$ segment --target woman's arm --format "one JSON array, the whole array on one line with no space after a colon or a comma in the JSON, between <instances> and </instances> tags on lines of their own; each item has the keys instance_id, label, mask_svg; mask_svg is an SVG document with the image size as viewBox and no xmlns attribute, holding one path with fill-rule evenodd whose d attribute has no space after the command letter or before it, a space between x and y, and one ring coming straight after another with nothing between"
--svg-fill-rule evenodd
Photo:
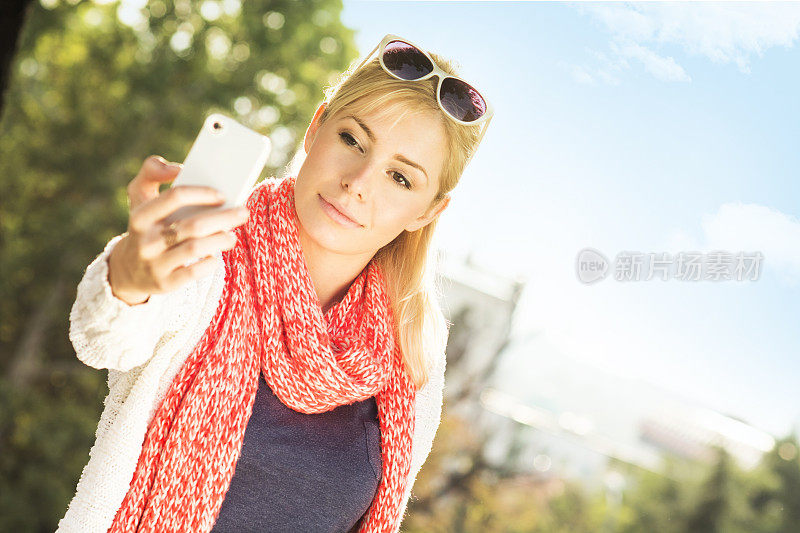
<instances>
[{"instance_id":1,"label":"woman's arm","mask_svg":"<svg viewBox=\"0 0 800 533\"><path fill-rule=\"evenodd\" d=\"M108 281L108 258L114 247L126 234L121 234L111 239L103 250L87 268L78 286L76 299L71 309L69 337L75 349L79 360L94 368L126 371L146 363L151 357L158 342L165 333L191 325L186 323L205 299L221 296L221 282L224 278L224 264L220 253L216 254L218 264L213 274L199 278L172 292L154 294L144 303L130 305L115 296Z\"/></svg>"},{"instance_id":2,"label":"woman's arm","mask_svg":"<svg viewBox=\"0 0 800 533\"><path fill-rule=\"evenodd\" d=\"M442 351L435 363L431 371L428 382L418 391L416 396L415 435L412 445L412 458L409 479L402 501L399 517L398 529L403 519L411 493L412 487L421 468L430 453L435 435L441 420L443 398L444 378L446 359L444 351Z\"/></svg>"}]
</instances>

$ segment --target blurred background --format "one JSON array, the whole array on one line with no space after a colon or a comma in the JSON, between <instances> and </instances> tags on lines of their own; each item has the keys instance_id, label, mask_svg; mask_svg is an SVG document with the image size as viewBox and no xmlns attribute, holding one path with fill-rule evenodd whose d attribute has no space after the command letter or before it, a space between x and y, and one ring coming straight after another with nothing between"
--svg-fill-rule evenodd
<instances>
[{"instance_id":1,"label":"blurred background","mask_svg":"<svg viewBox=\"0 0 800 533\"><path fill-rule=\"evenodd\" d=\"M490 98L497 113L440 222L438 238L446 312L450 322L443 418L430 457L421 470L402 530L410 532L800 532L800 458L798 454L800 355L800 49L800 3L569 3L174 0L13 0L0 6L0 24L5 45L0 74L0 442L0 531L53 531L64 513L86 462L107 391L106 373L80 364L68 339L69 313L82 272L112 237L125 231L128 213L125 187L150 153L182 162L207 113L222 112L271 138L274 149L261 178L285 173L327 84L391 32L458 62L460 74ZM760 254L762 259L746 279L724 279L712 252ZM606 276L586 284L578 254L587 247L599 252ZM675 276L681 252L705 257L695 280ZM672 262L668 276L653 275L651 254ZM641 254L640 272L625 260Z\"/></svg>"}]
</instances>

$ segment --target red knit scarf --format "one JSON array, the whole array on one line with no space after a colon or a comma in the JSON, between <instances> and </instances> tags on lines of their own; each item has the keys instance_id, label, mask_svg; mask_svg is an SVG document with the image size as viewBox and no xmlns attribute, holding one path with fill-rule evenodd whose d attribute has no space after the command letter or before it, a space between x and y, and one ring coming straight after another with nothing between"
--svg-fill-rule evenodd
<instances>
[{"instance_id":1,"label":"red knit scarf","mask_svg":"<svg viewBox=\"0 0 800 533\"><path fill-rule=\"evenodd\" d=\"M298 412L312 414L376 396L381 435L382 475L379 486L360 528L359 532L396 532L410 468L414 415L415 389L403 367L400 351L394 337L393 322L385 281L377 264L372 260L351 285L343 300L323 314L300 247L294 199L295 177L267 180L256 185L247 200L250 220L235 230L238 240L236 247L224 252L225 284L216 314L200 340L175 377L149 425L133 478L109 532L209 532L212 528L233 475L258 386L259 372L282 403ZM296 502L298 506L314 506L314 501Z\"/></svg>"}]
</instances>

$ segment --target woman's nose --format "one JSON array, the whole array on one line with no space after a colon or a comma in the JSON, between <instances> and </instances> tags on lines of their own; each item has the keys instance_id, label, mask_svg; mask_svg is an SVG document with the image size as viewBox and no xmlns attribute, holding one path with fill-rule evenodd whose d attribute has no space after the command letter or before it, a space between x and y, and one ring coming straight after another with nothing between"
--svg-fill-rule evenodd
<instances>
[{"instance_id":1,"label":"woman's nose","mask_svg":"<svg viewBox=\"0 0 800 533\"><path fill-rule=\"evenodd\" d=\"M371 185L371 174L374 173L374 169L371 169L369 165L363 165L353 170L345 175L342 180L342 186L351 194L357 196L359 200L363 200L368 196Z\"/></svg>"}]
</instances>

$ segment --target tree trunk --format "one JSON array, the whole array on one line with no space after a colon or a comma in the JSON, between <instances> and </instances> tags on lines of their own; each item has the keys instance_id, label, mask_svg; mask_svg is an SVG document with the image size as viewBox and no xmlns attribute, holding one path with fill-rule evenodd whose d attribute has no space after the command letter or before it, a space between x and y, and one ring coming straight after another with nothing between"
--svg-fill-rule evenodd
<instances>
[{"instance_id":1,"label":"tree trunk","mask_svg":"<svg viewBox=\"0 0 800 533\"><path fill-rule=\"evenodd\" d=\"M19 388L24 388L30 385L31 381L42 372L43 348L45 337L50 328L54 309L58 309L66 286L65 278L61 276L56 280L50 293L44 298L40 300L32 316L27 322L17 350L12 360L7 376L11 384Z\"/></svg>"},{"instance_id":2,"label":"tree trunk","mask_svg":"<svg viewBox=\"0 0 800 533\"><path fill-rule=\"evenodd\" d=\"M11 66L17 51L20 33L25 21L31 0L1 0L0 5L0 118L4 107L6 90L11 76Z\"/></svg>"}]
</instances>

